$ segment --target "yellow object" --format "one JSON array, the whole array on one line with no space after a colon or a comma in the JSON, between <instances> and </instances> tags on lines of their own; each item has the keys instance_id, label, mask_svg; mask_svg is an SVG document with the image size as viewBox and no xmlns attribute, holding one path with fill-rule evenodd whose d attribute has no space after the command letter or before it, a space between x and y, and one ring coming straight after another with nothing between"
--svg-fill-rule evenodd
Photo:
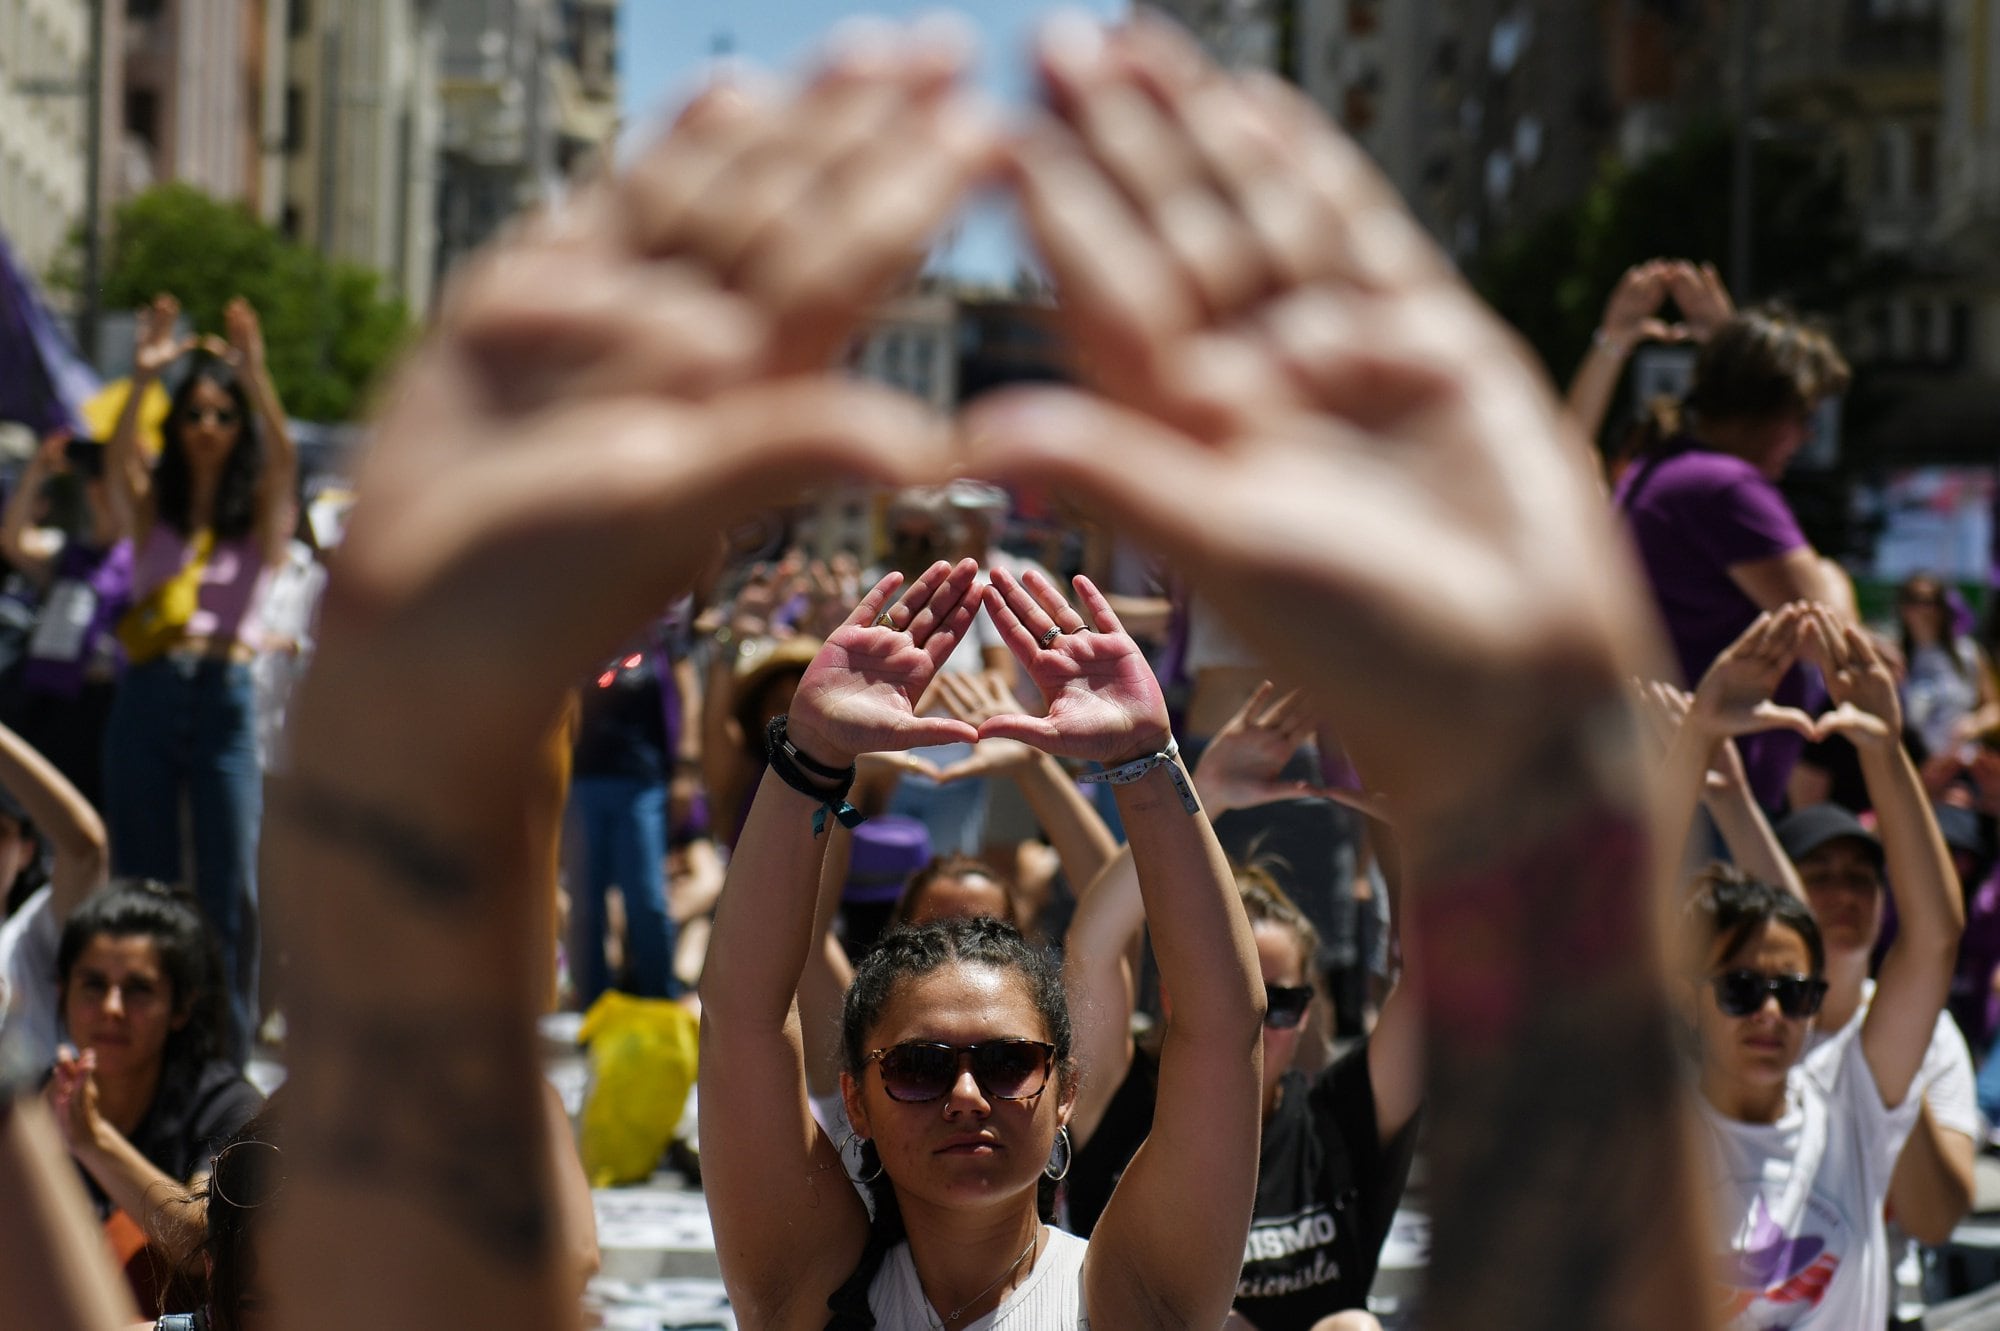
<instances>
[{"instance_id":1,"label":"yellow object","mask_svg":"<svg viewBox=\"0 0 2000 1331\"><path fill-rule=\"evenodd\" d=\"M109 442L115 430L117 422L132 389L132 380L126 378L112 381L80 406L80 414L91 438L101 442ZM142 398L137 421L137 437L142 450L149 456L157 456L163 444L163 425L171 409L171 399L163 387L156 381L148 385Z\"/></svg>"},{"instance_id":2,"label":"yellow object","mask_svg":"<svg viewBox=\"0 0 2000 1331\"><path fill-rule=\"evenodd\" d=\"M589 1046L593 1080L583 1108L580 1140L582 1162L592 1188L644 1181L652 1176L679 1123L696 1080L698 1051L698 1020L689 1010L670 1000L639 998L610 990L593 1003L582 1024L578 1038Z\"/></svg>"},{"instance_id":3,"label":"yellow object","mask_svg":"<svg viewBox=\"0 0 2000 1331\"><path fill-rule=\"evenodd\" d=\"M205 528L196 533L192 543L192 556L179 571L133 603L120 620L116 632L131 664L141 664L163 655L181 639L199 604L200 582L214 545L213 530Z\"/></svg>"}]
</instances>

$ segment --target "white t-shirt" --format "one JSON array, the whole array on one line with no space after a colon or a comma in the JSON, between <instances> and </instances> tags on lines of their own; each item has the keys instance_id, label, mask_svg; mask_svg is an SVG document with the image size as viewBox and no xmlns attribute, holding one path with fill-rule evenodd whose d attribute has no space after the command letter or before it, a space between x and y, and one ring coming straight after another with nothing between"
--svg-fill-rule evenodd
<instances>
[{"instance_id":1,"label":"white t-shirt","mask_svg":"<svg viewBox=\"0 0 2000 1331\"><path fill-rule=\"evenodd\" d=\"M1921 1110L1921 1097L1908 1094L1896 1109L1885 1107L1857 1038L1835 1034L1812 1059L1802 1059L1789 1075L1785 1110L1775 1124L1755 1124L1726 1119L1699 1098L1711 1206L1728 1249L1715 1266L1726 1328L1737 1331L1777 1327L1850 1331L1887 1324L1891 1264L1882 1207L1897 1158Z\"/></svg>"},{"instance_id":2,"label":"white t-shirt","mask_svg":"<svg viewBox=\"0 0 2000 1331\"><path fill-rule=\"evenodd\" d=\"M13 916L0 923L0 1035L4 1035L10 1059L20 1066L46 1067L53 1064L58 1041L59 1003L56 963L61 931L51 906L52 889L46 885L33 893Z\"/></svg>"},{"instance_id":3,"label":"white t-shirt","mask_svg":"<svg viewBox=\"0 0 2000 1331\"><path fill-rule=\"evenodd\" d=\"M1088 1241L1048 1226L1047 1243L1028 1278L1012 1291L993 1313L953 1327L953 1331L1089 1331L1090 1323L1084 1312L1081 1272ZM929 1308L906 1241L890 1250L869 1288L869 1306L881 1331L931 1331L938 1318Z\"/></svg>"},{"instance_id":4,"label":"white t-shirt","mask_svg":"<svg viewBox=\"0 0 2000 1331\"><path fill-rule=\"evenodd\" d=\"M1912 1098L1922 1098L1938 1126L1980 1141L1981 1133L1973 1064L1963 1036L1948 1014L1940 1011L1925 1057L1912 1085ZM1895 1315L1899 1320L1914 1321L1922 1317L1927 1305L1924 1298L1921 1245L1890 1218L1886 1226L1893 1268ZM1851 1018L1838 1032L1813 1033L1805 1058L1808 1062L1824 1057L1837 1039L1858 1039L1859 1028L1875 993L1875 981L1864 980L1861 1001Z\"/></svg>"}]
</instances>

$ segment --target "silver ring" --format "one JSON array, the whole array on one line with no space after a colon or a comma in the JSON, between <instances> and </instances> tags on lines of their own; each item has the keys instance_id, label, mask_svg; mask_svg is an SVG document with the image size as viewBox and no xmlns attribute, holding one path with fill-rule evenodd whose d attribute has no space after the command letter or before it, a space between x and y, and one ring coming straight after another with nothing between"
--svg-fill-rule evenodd
<instances>
[{"instance_id":1,"label":"silver ring","mask_svg":"<svg viewBox=\"0 0 2000 1331\"><path fill-rule=\"evenodd\" d=\"M1064 632L1059 626L1054 625L1041 637L1039 646L1045 650Z\"/></svg>"},{"instance_id":2,"label":"silver ring","mask_svg":"<svg viewBox=\"0 0 2000 1331\"><path fill-rule=\"evenodd\" d=\"M885 610L873 622L873 626L877 627L894 628L894 625L890 611Z\"/></svg>"}]
</instances>

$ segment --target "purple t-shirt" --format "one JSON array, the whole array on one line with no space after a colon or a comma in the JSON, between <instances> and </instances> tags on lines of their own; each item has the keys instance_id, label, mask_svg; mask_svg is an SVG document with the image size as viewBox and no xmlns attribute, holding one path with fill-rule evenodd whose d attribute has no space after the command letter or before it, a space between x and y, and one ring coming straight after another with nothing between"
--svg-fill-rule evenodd
<instances>
[{"instance_id":1,"label":"purple t-shirt","mask_svg":"<svg viewBox=\"0 0 2000 1331\"><path fill-rule=\"evenodd\" d=\"M1761 613L1758 606L1741 590L1727 572L1732 566L1774 558L1809 545L1778 488L1749 463L1727 454L1689 447L1657 461L1645 460L1628 469L1614 496L1631 532L1686 683L1692 688L1715 658ZM1773 731L1738 742L1758 801L1772 810L1782 805L1785 785L1805 741L1791 732ZM1780 704L1815 708L1820 692L1817 677L1795 666L1773 695Z\"/></svg>"}]
</instances>

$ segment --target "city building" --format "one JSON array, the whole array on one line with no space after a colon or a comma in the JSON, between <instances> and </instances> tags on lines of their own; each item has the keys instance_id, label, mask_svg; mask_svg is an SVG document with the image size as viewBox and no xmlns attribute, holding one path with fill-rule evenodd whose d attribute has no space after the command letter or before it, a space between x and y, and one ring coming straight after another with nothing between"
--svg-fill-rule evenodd
<instances>
[{"instance_id":1,"label":"city building","mask_svg":"<svg viewBox=\"0 0 2000 1331\"><path fill-rule=\"evenodd\" d=\"M26 272L43 278L62 255L70 232L84 216L88 165L86 88L89 56L89 0L0 0L0 225Z\"/></svg>"},{"instance_id":2,"label":"city building","mask_svg":"<svg viewBox=\"0 0 2000 1331\"><path fill-rule=\"evenodd\" d=\"M268 0L270 65L285 75L266 84L262 100L266 126L259 177L267 182L262 216L288 234L333 258L373 268L419 314L430 303L436 274L438 157L441 134L439 61L443 37L439 4L431 0Z\"/></svg>"},{"instance_id":3,"label":"city building","mask_svg":"<svg viewBox=\"0 0 2000 1331\"><path fill-rule=\"evenodd\" d=\"M442 56L443 137L439 179L437 271L442 274L485 241L508 219L530 204L552 197L573 174L587 170L609 149L617 127L617 0L440 0L445 35Z\"/></svg>"},{"instance_id":4,"label":"city building","mask_svg":"<svg viewBox=\"0 0 2000 1331\"><path fill-rule=\"evenodd\" d=\"M190 184L219 199L243 202L261 211L263 89L269 72L264 32L271 0L107 0L106 81L115 84L121 116L107 127L107 144L117 144L117 197L122 198L154 184L175 181Z\"/></svg>"}]
</instances>

